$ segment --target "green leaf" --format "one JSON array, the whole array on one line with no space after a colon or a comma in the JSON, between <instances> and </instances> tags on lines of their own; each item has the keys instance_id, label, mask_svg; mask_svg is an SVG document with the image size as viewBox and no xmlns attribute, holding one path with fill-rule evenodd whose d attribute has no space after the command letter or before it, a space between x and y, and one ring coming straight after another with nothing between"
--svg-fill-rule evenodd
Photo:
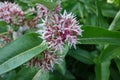
<instances>
[{"instance_id":1,"label":"green leaf","mask_svg":"<svg viewBox=\"0 0 120 80\"><path fill-rule=\"evenodd\" d=\"M33 68L29 67L26 67L26 65L24 65L16 69L11 71L8 73L3 74L2 77L3 79L0 78L0 80L32 80L32 79L36 73L37 73L38 69L31 67ZM29 72L29 76L28 74Z\"/></svg>"},{"instance_id":2,"label":"green leaf","mask_svg":"<svg viewBox=\"0 0 120 80\"><path fill-rule=\"evenodd\" d=\"M83 31L84 30L81 38L79 35L78 39L79 37L78 42L78 43L85 44L106 44L107 43L115 45L120 45L120 35L119 37L120 33L119 32L115 32L106 30L98 27L83 26L82 27Z\"/></svg>"},{"instance_id":3,"label":"green leaf","mask_svg":"<svg viewBox=\"0 0 120 80\"><path fill-rule=\"evenodd\" d=\"M0 21L0 26L4 26L2 27L7 26L7 23L3 21Z\"/></svg>"},{"instance_id":4,"label":"green leaf","mask_svg":"<svg viewBox=\"0 0 120 80\"><path fill-rule=\"evenodd\" d=\"M102 51L100 56L97 58L96 59L95 63L96 61L95 71L96 69L96 78L97 76L96 80L109 80L109 75L110 73L109 68L111 59L115 58L120 55L120 47L118 46L113 46L111 45L109 46ZM119 66L118 67L119 69Z\"/></svg>"},{"instance_id":5,"label":"green leaf","mask_svg":"<svg viewBox=\"0 0 120 80\"><path fill-rule=\"evenodd\" d=\"M109 80L110 72L109 68L110 64L110 61L103 61L105 62L99 63L99 62L95 64L95 70L96 76L96 80Z\"/></svg>"},{"instance_id":6,"label":"green leaf","mask_svg":"<svg viewBox=\"0 0 120 80\"><path fill-rule=\"evenodd\" d=\"M78 40L81 42L79 43L84 44L107 44L107 43L115 45L120 45L120 38L82 38Z\"/></svg>"},{"instance_id":7,"label":"green leaf","mask_svg":"<svg viewBox=\"0 0 120 80\"><path fill-rule=\"evenodd\" d=\"M60 74L57 72L49 72L49 80L76 80L74 76L68 71L67 70L65 75ZM44 80L44 79L43 78L43 80Z\"/></svg>"},{"instance_id":8,"label":"green leaf","mask_svg":"<svg viewBox=\"0 0 120 80\"><path fill-rule=\"evenodd\" d=\"M108 61L118 56L120 56L120 46L109 46L104 50L102 51L100 56L99 61L104 62L104 61Z\"/></svg>"},{"instance_id":9,"label":"green leaf","mask_svg":"<svg viewBox=\"0 0 120 80\"><path fill-rule=\"evenodd\" d=\"M10 80L14 80L16 76L16 71L14 70L10 72L2 75L3 76L2 79L0 77L0 80Z\"/></svg>"},{"instance_id":10,"label":"green leaf","mask_svg":"<svg viewBox=\"0 0 120 80\"><path fill-rule=\"evenodd\" d=\"M56 2L54 2L43 0L32 0L32 3L39 3L45 5L48 9L53 10L55 8L56 4Z\"/></svg>"},{"instance_id":11,"label":"green leaf","mask_svg":"<svg viewBox=\"0 0 120 80\"><path fill-rule=\"evenodd\" d=\"M71 50L70 48L69 55L78 60L84 63L89 64L93 64L94 63L91 56L89 52L86 51L81 49L78 47L76 49L72 48Z\"/></svg>"},{"instance_id":12,"label":"green leaf","mask_svg":"<svg viewBox=\"0 0 120 80\"><path fill-rule=\"evenodd\" d=\"M69 46L67 45L65 45L62 51L62 54L61 52L57 53L61 55L60 56L64 59L68 52L69 48Z\"/></svg>"},{"instance_id":13,"label":"green leaf","mask_svg":"<svg viewBox=\"0 0 120 80\"><path fill-rule=\"evenodd\" d=\"M64 45L64 47L62 53L60 52L57 53L62 57L60 58L64 61L60 62L58 63L60 64L56 64L55 67L60 73L64 75L66 71L66 67L64 59L68 52L69 48L69 46L68 45Z\"/></svg>"},{"instance_id":14,"label":"green leaf","mask_svg":"<svg viewBox=\"0 0 120 80\"><path fill-rule=\"evenodd\" d=\"M4 21L0 21L0 34L6 32L7 32L7 25Z\"/></svg>"},{"instance_id":15,"label":"green leaf","mask_svg":"<svg viewBox=\"0 0 120 80\"><path fill-rule=\"evenodd\" d=\"M55 64L55 69L59 71L57 72L59 72L63 75L65 75L66 71L66 65L65 60L62 61L58 63L60 64Z\"/></svg>"},{"instance_id":16,"label":"green leaf","mask_svg":"<svg viewBox=\"0 0 120 80\"><path fill-rule=\"evenodd\" d=\"M19 0L22 2L30 5L31 6L35 6L37 2L38 3L39 3L45 6L50 10L53 10L54 9L56 5L56 1L52 2L49 0L50 1L42 0Z\"/></svg>"},{"instance_id":17,"label":"green leaf","mask_svg":"<svg viewBox=\"0 0 120 80\"><path fill-rule=\"evenodd\" d=\"M32 80L49 80L49 72L44 70L45 69L40 69L37 73Z\"/></svg>"},{"instance_id":18,"label":"green leaf","mask_svg":"<svg viewBox=\"0 0 120 80\"><path fill-rule=\"evenodd\" d=\"M17 72L15 78L12 79L16 80L32 80L32 79L37 72L39 70L33 67L32 68L30 67L26 67L26 65L23 66L21 66L21 69L19 69L18 73L17 70L15 71ZM28 73L29 73L29 74L28 75Z\"/></svg>"},{"instance_id":19,"label":"green leaf","mask_svg":"<svg viewBox=\"0 0 120 80\"><path fill-rule=\"evenodd\" d=\"M26 21L27 20L35 19L34 18L34 13L29 13L25 14Z\"/></svg>"},{"instance_id":20,"label":"green leaf","mask_svg":"<svg viewBox=\"0 0 120 80\"><path fill-rule=\"evenodd\" d=\"M96 0L97 12L97 24L98 26L102 26L103 23L101 23L103 17L101 11L101 6L102 2L100 0Z\"/></svg>"},{"instance_id":21,"label":"green leaf","mask_svg":"<svg viewBox=\"0 0 120 80\"><path fill-rule=\"evenodd\" d=\"M101 7L102 11L102 15L105 17L107 17L111 18L115 17L116 14L118 10L116 9L118 8L113 8L115 7L111 4L102 3L102 9Z\"/></svg>"},{"instance_id":22,"label":"green leaf","mask_svg":"<svg viewBox=\"0 0 120 80\"><path fill-rule=\"evenodd\" d=\"M0 56L1 54L0 59L0 64L4 62L10 58L12 58L12 57L17 55L32 48L38 45L43 41L38 37L39 35L35 33L29 33L31 34L27 34L19 38L14 41L13 41L4 47L0 49Z\"/></svg>"},{"instance_id":23,"label":"green leaf","mask_svg":"<svg viewBox=\"0 0 120 80\"><path fill-rule=\"evenodd\" d=\"M6 61L0 65L0 74L2 74L11 70L19 66L28 61L37 55L44 51L47 47L46 43L41 43L41 45L39 45L33 48L21 53L20 54L13 57Z\"/></svg>"}]
</instances>

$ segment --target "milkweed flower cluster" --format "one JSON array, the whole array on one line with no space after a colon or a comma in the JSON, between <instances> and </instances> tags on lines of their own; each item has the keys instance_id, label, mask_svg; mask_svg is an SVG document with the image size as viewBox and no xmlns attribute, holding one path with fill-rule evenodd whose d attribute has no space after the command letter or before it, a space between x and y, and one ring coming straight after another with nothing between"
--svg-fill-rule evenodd
<instances>
[{"instance_id":1,"label":"milkweed flower cluster","mask_svg":"<svg viewBox=\"0 0 120 80\"><path fill-rule=\"evenodd\" d=\"M58 51L62 52L63 47L65 43L68 43L69 46L73 46L75 47L77 41L77 37L78 35L82 35L82 31L80 27L80 26L76 20L76 19L72 13L68 14L65 10L63 14L53 14L51 18L44 21L44 27L43 31L39 30L41 31L37 31L41 33L42 32L43 32L42 35L43 40L46 42L48 42L49 46L50 49L51 47L54 51Z\"/></svg>"},{"instance_id":2,"label":"milkweed flower cluster","mask_svg":"<svg viewBox=\"0 0 120 80\"><path fill-rule=\"evenodd\" d=\"M24 13L18 5L14 3L8 2L0 2L0 20L4 21L9 24L20 25L23 23L25 16L24 18Z\"/></svg>"},{"instance_id":3,"label":"milkweed flower cluster","mask_svg":"<svg viewBox=\"0 0 120 80\"><path fill-rule=\"evenodd\" d=\"M37 2L36 7L35 9L34 7L29 9L28 12L31 13L33 12L34 14L36 12L37 15L32 19L25 21L25 25L29 27L30 28L36 28L36 27L38 23L39 19L47 17L49 14L49 10L47 9L48 8L43 5L38 3Z\"/></svg>"},{"instance_id":4,"label":"milkweed flower cluster","mask_svg":"<svg viewBox=\"0 0 120 80\"><path fill-rule=\"evenodd\" d=\"M47 71L52 70L54 66L54 64L59 63L59 62L61 59L59 56L55 55L51 52L47 50L43 52L42 55L43 56L40 60L40 58L36 58L36 57L29 61L30 62L26 64L32 67L33 66L37 68L41 68Z\"/></svg>"},{"instance_id":5,"label":"milkweed flower cluster","mask_svg":"<svg viewBox=\"0 0 120 80\"><path fill-rule=\"evenodd\" d=\"M56 9L53 9L52 15L50 14L49 13L48 9L40 5L39 4L40 9L38 9L43 11L40 11L39 12L40 17L43 16L45 17L42 19L43 23L42 22L43 28L37 31L39 32L37 33L41 34L41 39L42 37L43 41L48 43L48 47L49 51L46 52L45 50L44 55L46 55L43 60L35 58L31 60L29 64L34 64L34 66L38 66L44 68L46 70L52 70L55 63L59 60L61 61L61 57L60 56L58 57L52 56L54 55L53 53L61 52L61 54L64 47L64 43L65 44L67 43L70 47L72 46L77 47L75 46L77 42L77 37L78 35L82 35L82 31L83 31L80 27L80 26L77 21L74 15L71 13L68 14L65 10L62 15L60 12L61 11L61 7L59 3L55 8ZM42 12L42 14L40 13Z\"/></svg>"},{"instance_id":6,"label":"milkweed flower cluster","mask_svg":"<svg viewBox=\"0 0 120 80\"><path fill-rule=\"evenodd\" d=\"M80 27L80 26L77 21L74 15L71 13L68 14L65 10L62 15L61 12L60 14L61 8L59 3L55 8L56 9L53 9L52 15L50 15L48 9L40 5L39 6L40 9L38 10L43 10L38 12L40 13L38 15L41 15L38 17L43 17L41 16L45 17L42 19L43 23L42 22L43 28L37 31L39 32L37 33L41 34L41 39L42 37L43 41L48 43L48 50L50 51L46 51L42 54L44 54L44 58L43 59L33 58L29 63L29 65L34 65L32 66L40 67L46 70L52 70L54 65L55 64L60 62L57 61L61 61L61 59L60 55L58 56L56 56L52 53L62 52L63 48L64 48L64 44L68 43L67 44L71 47L72 46L76 47L75 46L77 42L77 37L78 35L82 35L82 31L83 31ZM41 13L42 12L42 15Z\"/></svg>"}]
</instances>

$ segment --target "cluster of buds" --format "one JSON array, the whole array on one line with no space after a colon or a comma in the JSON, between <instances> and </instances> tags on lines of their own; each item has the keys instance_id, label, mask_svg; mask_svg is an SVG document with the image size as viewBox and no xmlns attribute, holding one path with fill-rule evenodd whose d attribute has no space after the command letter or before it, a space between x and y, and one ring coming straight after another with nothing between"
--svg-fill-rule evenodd
<instances>
[{"instance_id":1,"label":"cluster of buds","mask_svg":"<svg viewBox=\"0 0 120 80\"><path fill-rule=\"evenodd\" d=\"M9 24L19 25L23 24L24 19L25 17L24 18L24 13L18 5L14 3L6 2L2 3L4 2L0 2L0 20L4 21Z\"/></svg>"},{"instance_id":2,"label":"cluster of buds","mask_svg":"<svg viewBox=\"0 0 120 80\"><path fill-rule=\"evenodd\" d=\"M4 47L5 45L11 41L11 37L10 39L9 37L4 35L0 35L0 48Z\"/></svg>"},{"instance_id":3,"label":"cluster of buds","mask_svg":"<svg viewBox=\"0 0 120 80\"><path fill-rule=\"evenodd\" d=\"M25 25L30 28L36 28L36 27L38 23L39 19L44 18L48 16L49 16L49 9L48 11L47 7L43 6L45 5L39 4L37 2L36 7L35 9L34 7L27 10L29 11L27 12L32 13L36 13L37 15L33 18L29 20L25 21Z\"/></svg>"},{"instance_id":4,"label":"cluster of buds","mask_svg":"<svg viewBox=\"0 0 120 80\"><path fill-rule=\"evenodd\" d=\"M59 63L60 59L61 60L59 56L55 55L51 52L47 50L45 51L41 54L42 58L36 58L36 57L29 61L28 64L29 66L34 67L32 66L39 68L41 68L47 71L52 70L54 66L54 64Z\"/></svg>"}]
</instances>

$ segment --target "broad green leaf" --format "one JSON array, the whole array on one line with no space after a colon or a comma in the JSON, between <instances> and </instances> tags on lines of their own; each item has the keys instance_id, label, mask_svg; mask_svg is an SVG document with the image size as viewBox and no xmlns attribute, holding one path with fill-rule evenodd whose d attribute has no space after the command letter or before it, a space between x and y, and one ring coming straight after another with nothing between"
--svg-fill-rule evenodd
<instances>
[{"instance_id":1,"label":"broad green leaf","mask_svg":"<svg viewBox=\"0 0 120 80\"><path fill-rule=\"evenodd\" d=\"M0 49L0 56L1 54L0 59L0 64L4 62L10 58L12 58L12 57L17 55L21 53L22 52L26 51L38 45L43 41L38 37L39 35L35 33L29 33L31 34L27 34L19 38L14 41L13 41L4 47Z\"/></svg>"},{"instance_id":2,"label":"broad green leaf","mask_svg":"<svg viewBox=\"0 0 120 80\"><path fill-rule=\"evenodd\" d=\"M89 52L86 51L81 49L78 47L75 49L72 48L71 50L70 48L69 55L78 60L84 63L89 64L93 64L94 63L91 56Z\"/></svg>"},{"instance_id":3,"label":"broad green leaf","mask_svg":"<svg viewBox=\"0 0 120 80\"><path fill-rule=\"evenodd\" d=\"M33 78L32 80L49 80L49 72L44 70L45 69L40 69L37 73Z\"/></svg>"},{"instance_id":4,"label":"broad green leaf","mask_svg":"<svg viewBox=\"0 0 120 80\"><path fill-rule=\"evenodd\" d=\"M120 38L79 38L80 43L83 44L107 44L107 43L115 45L120 45Z\"/></svg>"},{"instance_id":5,"label":"broad green leaf","mask_svg":"<svg viewBox=\"0 0 120 80\"><path fill-rule=\"evenodd\" d=\"M78 42L78 43L85 44L106 44L107 43L115 45L120 45L120 32L115 32L106 30L101 28L95 27L86 26L82 26L83 31L84 30L81 38L79 35L78 39L79 37Z\"/></svg>"},{"instance_id":6,"label":"broad green leaf","mask_svg":"<svg viewBox=\"0 0 120 80\"><path fill-rule=\"evenodd\" d=\"M110 72L109 68L110 66L110 61L105 61L101 63L99 63L99 62L95 64L95 68L96 80L109 80Z\"/></svg>"},{"instance_id":7,"label":"broad green leaf","mask_svg":"<svg viewBox=\"0 0 120 80\"><path fill-rule=\"evenodd\" d=\"M114 31L110 31L99 27L89 26L82 26L81 28L84 30L82 35L84 35L81 37L86 38L97 38L101 37L99 38L103 37L107 37L110 38L108 37L115 38L120 38L120 32Z\"/></svg>"},{"instance_id":8,"label":"broad green leaf","mask_svg":"<svg viewBox=\"0 0 120 80\"><path fill-rule=\"evenodd\" d=\"M104 50L102 51L100 56L99 61L104 62L104 61L108 61L118 56L120 56L120 46L109 46Z\"/></svg>"},{"instance_id":9,"label":"broad green leaf","mask_svg":"<svg viewBox=\"0 0 120 80\"><path fill-rule=\"evenodd\" d=\"M20 54L13 57L9 59L0 65L0 74L2 74L11 70L23 64L31 59L45 50L47 47L46 43L42 43L42 44L35 47L24 52L20 53Z\"/></svg>"}]
</instances>

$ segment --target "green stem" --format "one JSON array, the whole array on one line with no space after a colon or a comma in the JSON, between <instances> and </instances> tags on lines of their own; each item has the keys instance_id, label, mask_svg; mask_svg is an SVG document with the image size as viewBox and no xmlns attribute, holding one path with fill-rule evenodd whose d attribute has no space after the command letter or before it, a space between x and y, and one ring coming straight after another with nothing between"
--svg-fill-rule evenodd
<instances>
[{"instance_id":1,"label":"green stem","mask_svg":"<svg viewBox=\"0 0 120 80\"><path fill-rule=\"evenodd\" d=\"M119 10L112 22L109 27L108 30L113 30L114 29L117 22L120 18L120 10Z\"/></svg>"},{"instance_id":2,"label":"green stem","mask_svg":"<svg viewBox=\"0 0 120 80\"><path fill-rule=\"evenodd\" d=\"M96 1L97 13L97 26L101 26L101 16L102 18L101 13L101 1L97 0Z\"/></svg>"},{"instance_id":3,"label":"green stem","mask_svg":"<svg viewBox=\"0 0 120 80\"><path fill-rule=\"evenodd\" d=\"M9 33L7 32L2 32L4 33L0 33L0 35L3 35Z\"/></svg>"}]
</instances>

